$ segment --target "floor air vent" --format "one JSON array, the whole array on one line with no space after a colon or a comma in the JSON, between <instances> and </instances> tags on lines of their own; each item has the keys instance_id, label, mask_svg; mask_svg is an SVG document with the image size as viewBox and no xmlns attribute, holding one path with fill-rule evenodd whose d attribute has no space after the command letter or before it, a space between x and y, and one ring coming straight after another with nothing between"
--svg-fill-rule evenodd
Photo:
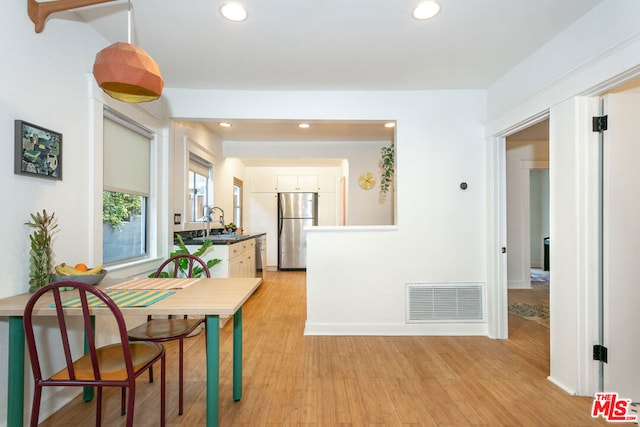
<instances>
[{"instance_id":1,"label":"floor air vent","mask_svg":"<svg viewBox=\"0 0 640 427\"><path fill-rule=\"evenodd\" d=\"M452 322L479 322L484 321L484 284L473 283L439 284L419 283L407 283L407 323Z\"/></svg>"}]
</instances>

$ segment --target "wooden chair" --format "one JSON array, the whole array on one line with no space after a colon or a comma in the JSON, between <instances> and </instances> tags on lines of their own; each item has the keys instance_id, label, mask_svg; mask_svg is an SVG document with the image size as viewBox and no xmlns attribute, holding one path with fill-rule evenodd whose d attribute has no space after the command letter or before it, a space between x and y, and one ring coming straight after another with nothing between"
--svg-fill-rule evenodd
<instances>
[{"instance_id":1,"label":"wooden chair","mask_svg":"<svg viewBox=\"0 0 640 427\"><path fill-rule=\"evenodd\" d=\"M52 283L38 290L29 300L24 311L24 323L26 342L28 348L35 384L30 426L37 427L43 386L55 386L97 387L96 427L101 425L103 387L122 387L122 408L124 413L126 388L130 389L127 405L126 427L133 427L135 396L135 379L159 360L161 364L161 426L165 426L165 350L161 344L146 342L129 342L126 324L121 311L108 295L94 286L72 281L61 281ZM34 309L39 299L50 292L53 296L60 333L60 341L66 366L48 378L43 377L40 354L44 354L45 364L50 360L49 355L61 350L57 347L51 345L58 342L48 335L46 340L37 340L34 333L33 316ZM73 361L65 310L62 305L61 288L76 288L80 299L85 336L88 347L88 353ZM88 304L88 294L94 295L106 305L115 318L121 342L96 348L95 332ZM77 295L72 292L64 292L66 298Z\"/></svg>"},{"instance_id":2,"label":"wooden chair","mask_svg":"<svg viewBox=\"0 0 640 427\"><path fill-rule=\"evenodd\" d=\"M183 342L184 338L191 334L205 319L195 319L185 316L178 318L171 316L167 319L155 319L148 315L147 322L128 331L129 340L155 342L165 342L175 340L179 340L179 415L183 415ZM185 277L192 277L195 267L201 267L206 278L210 278L210 272L205 262L198 257L190 254L178 254L168 259L156 270L155 277L160 277L167 266L169 266L169 276L178 278L181 274ZM153 382L153 370L149 369L150 382Z\"/></svg>"}]
</instances>

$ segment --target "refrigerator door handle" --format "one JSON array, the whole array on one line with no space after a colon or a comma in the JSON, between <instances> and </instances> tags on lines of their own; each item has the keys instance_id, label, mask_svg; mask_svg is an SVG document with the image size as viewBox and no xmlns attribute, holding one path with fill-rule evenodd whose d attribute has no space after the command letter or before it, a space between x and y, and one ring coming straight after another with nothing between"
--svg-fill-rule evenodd
<instances>
[{"instance_id":1,"label":"refrigerator door handle","mask_svg":"<svg viewBox=\"0 0 640 427\"><path fill-rule=\"evenodd\" d=\"M278 193L277 209L278 207L278 240L279 242L282 232L283 218L282 199L282 195Z\"/></svg>"}]
</instances>

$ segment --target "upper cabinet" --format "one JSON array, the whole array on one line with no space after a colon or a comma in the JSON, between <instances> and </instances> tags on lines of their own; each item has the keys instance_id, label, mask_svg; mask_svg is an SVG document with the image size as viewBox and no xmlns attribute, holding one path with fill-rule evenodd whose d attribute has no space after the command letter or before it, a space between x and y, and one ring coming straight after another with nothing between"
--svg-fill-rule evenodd
<instances>
[{"instance_id":1,"label":"upper cabinet","mask_svg":"<svg viewBox=\"0 0 640 427\"><path fill-rule=\"evenodd\" d=\"M250 181L250 192L254 192L258 193L263 192L269 193L270 192L278 192L278 180L276 174L257 174L251 176Z\"/></svg>"},{"instance_id":2,"label":"upper cabinet","mask_svg":"<svg viewBox=\"0 0 640 427\"><path fill-rule=\"evenodd\" d=\"M277 175L277 192L318 192L318 175Z\"/></svg>"},{"instance_id":3,"label":"upper cabinet","mask_svg":"<svg viewBox=\"0 0 640 427\"><path fill-rule=\"evenodd\" d=\"M322 191L335 192L335 176L328 177L316 175L287 175L265 174L253 175L251 181L250 192L308 192L317 192Z\"/></svg>"}]
</instances>

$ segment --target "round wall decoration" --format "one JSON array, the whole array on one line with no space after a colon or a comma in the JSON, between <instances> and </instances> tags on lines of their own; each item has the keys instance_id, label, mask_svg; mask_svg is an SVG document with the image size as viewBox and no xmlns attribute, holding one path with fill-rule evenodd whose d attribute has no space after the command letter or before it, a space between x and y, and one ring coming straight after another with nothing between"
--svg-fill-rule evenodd
<instances>
[{"instance_id":1,"label":"round wall decoration","mask_svg":"<svg viewBox=\"0 0 640 427\"><path fill-rule=\"evenodd\" d=\"M361 174L358 179L359 186L363 189L368 190L374 187L376 182L376 181L371 172L368 172Z\"/></svg>"}]
</instances>

